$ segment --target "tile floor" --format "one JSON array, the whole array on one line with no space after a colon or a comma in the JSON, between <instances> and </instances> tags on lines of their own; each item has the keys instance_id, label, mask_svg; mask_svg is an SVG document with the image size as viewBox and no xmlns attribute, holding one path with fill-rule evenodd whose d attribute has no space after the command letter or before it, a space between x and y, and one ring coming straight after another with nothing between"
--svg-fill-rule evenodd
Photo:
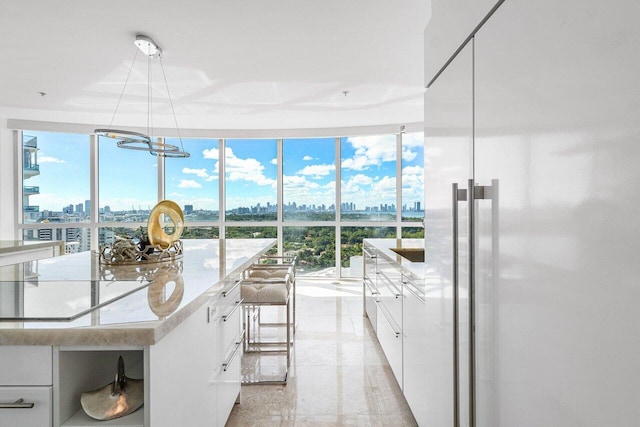
<instances>
[{"instance_id":1,"label":"tile floor","mask_svg":"<svg viewBox=\"0 0 640 427\"><path fill-rule=\"evenodd\" d=\"M242 387L241 404L235 406L226 426L413 426L417 425L372 330L368 320L362 316L362 293L361 284L357 282L334 283L326 281L308 280L298 277L297 288L297 325L296 341L292 348L288 385L251 385ZM244 371L258 368L267 371L284 366L284 355L261 357L259 364L253 355L246 355L243 365Z\"/></svg>"}]
</instances>

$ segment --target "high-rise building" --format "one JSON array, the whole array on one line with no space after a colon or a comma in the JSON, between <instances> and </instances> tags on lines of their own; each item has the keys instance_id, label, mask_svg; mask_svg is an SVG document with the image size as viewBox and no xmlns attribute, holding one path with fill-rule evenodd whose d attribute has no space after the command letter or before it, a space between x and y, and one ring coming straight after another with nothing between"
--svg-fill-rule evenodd
<instances>
[{"instance_id":1,"label":"high-rise building","mask_svg":"<svg viewBox=\"0 0 640 427\"><path fill-rule=\"evenodd\" d=\"M192 214L193 212L193 205L188 204L190 205L184 205L184 214Z\"/></svg>"},{"instance_id":2,"label":"high-rise building","mask_svg":"<svg viewBox=\"0 0 640 427\"><path fill-rule=\"evenodd\" d=\"M22 146L23 152L23 163L22 167L23 171L23 181L40 174L39 167L37 160L37 154L38 150L37 143L37 137L23 135L23 142ZM22 197L23 205L23 220L26 222L33 222L39 220L39 206L30 205L29 200L29 196L35 195L39 195L39 186L25 186L23 182L23 193Z\"/></svg>"}]
</instances>

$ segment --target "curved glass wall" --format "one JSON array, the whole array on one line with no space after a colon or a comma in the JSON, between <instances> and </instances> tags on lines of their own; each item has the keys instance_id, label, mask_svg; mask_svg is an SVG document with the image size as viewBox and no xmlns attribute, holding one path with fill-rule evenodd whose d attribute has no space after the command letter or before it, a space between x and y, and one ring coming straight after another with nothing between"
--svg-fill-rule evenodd
<instances>
[{"instance_id":1,"label":"curved glass wall","mask_svg":"<svg viewBox=\"0 0 640 427\"><path fill-rule=\"evenodd\" d=\"M318 138L306 139L300 138L298 139L284 139L283 144L283 216L284 220L307 221L330 221L335 220L336 207L335 202L336 177L335 154L336 138Z\"/></svg>"},{"instance_id":2,"label":"curved glass wall","mask_svg":"<svg viewBox=\"0 0 640 427\"><path fill-rule=\"evenodd\" d=\"M100 136L98 140L98 162L99 190L97 198L99 202L99 222L114 222L143 223L147 221L150 211L157 202L158 184L157 156L150 155L147 151L127 150L118 147L113 139Z\"/></svg>"},{"instance_id":3,"label":"curved glass wall","mask_svg":"<svg viewBox=\"0 0 640 427\"><path fill-rule=\"evenodd\" d=\"M273 139L264 140L260 139L230 139L225 141L226 221L265 221L277 219L277 140Z\"/></svg>"},{"instance_id":4,"label":"curved glass wall","mask_svg":"<svg viewBox=\"0 0 640 427\"><path fill-rule=\"evenodd\" d=\"M26 240L66 240L69 252L87 251L115 241L117 237L138 237L145 230L150 209L162 198L173 200L184 210L186 226L182 238L278 238L277 251L282 254L297 254L299 262L298 274L316 277L360 277L362 240L366 238L422 238L424 150L421 133L315 138L245 139L182 138L184 149L192 155L188 158L162 159L141 151L121 150L112 140L92 135L22 131L16 134L23 153L18 168L24 172L20 190L23 214L17 226ZM179 145L178 139L166 138L168 144Z\"/></svg>"},{"instance_id":5,"label":"curved glass wall","mask_svg":"<svg viewBox=\"0 0 640 427\"><path fill-rule=\"evenodd\" d=\"M396 135L383 135L379 136L358 136L341 138L341 221L396 221L396 194L397 190L396 175Z\"/></svg>"},{"instance_id":6,"label":"curved glass wall","mask_svg":"<svg viewBox=\"0 0 640 427\"><path fill-rule=\"evenodd\" d=\"M189 158L176 158L165 162L165 198L174 201L182 207L186 223L208 221L215 221L219 219L219 139L182 139L183 149L191 154ZM180 139L167 139L166 143L180 147Z\"/></svg>"}]
</instances>

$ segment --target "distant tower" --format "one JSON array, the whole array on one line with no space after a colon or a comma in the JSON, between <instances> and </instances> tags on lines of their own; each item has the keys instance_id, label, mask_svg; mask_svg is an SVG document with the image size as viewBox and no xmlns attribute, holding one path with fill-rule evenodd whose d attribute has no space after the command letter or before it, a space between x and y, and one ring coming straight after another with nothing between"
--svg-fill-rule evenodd
<instances>
[{"instance_id":1,"label":"distant tower","mask_svg":"<svg viewBox=\"0 0 640 427\"><path fill-rule=\"evenodd\" d=\"M23 180L40 175L39 166L37 162L37 137L25 135L23 135ZM39 192L39 186L23 186L23 220L26 222L35 222L39 217L39 206L32 206L29 202L29 196L41 194Z\"/></svg>"}]
</instances>

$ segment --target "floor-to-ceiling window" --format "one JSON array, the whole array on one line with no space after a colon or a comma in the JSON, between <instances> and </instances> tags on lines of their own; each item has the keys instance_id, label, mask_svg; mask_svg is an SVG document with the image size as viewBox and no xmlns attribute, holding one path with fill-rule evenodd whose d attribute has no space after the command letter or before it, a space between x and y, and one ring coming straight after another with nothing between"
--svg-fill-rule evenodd
<instances>
[{"instance_id":1,"label":"floor-to-ceiling window","mask_svg":"<svg viewBox=\"0 0 640 427\"><path fill-rule=\"evenodd\" d=\"M25 239L66 240L71 252L93 249L113 242L118 237L138 237L144 232L150 210L160 199L170 199L179 204L185 215L184 238L278 238L278 252L299 255L299 274L326 277L358 277L361 273L361 252L363 238L423 237L423 174L424 152L421 133L311 138L257 139L167 138L166 143L182 146L191 154L188 158L160 158L147 152L120 149L112 139L89 135L23 131L17 133L22 151L21 221L17 226Z\"/></svg>"},{"instance_id":2,"label":"floor-to-ceiling window","mask_svg":"<svg viewBox=\"0 0 640 427\"><path fill-rule=\"evenodd\" d=\"M284 220L305 221L335 221L336 208L335 204L336 182L335 150L336 138L315 138L311 139L299 138L297 139L284 139L283 144L283 214Z\"/></svg>"},{"instance_id":3,"label":"floor-to-ceiling window","mask_svg":"<svg viewBox=\"0 0 640 427\"><path fill-rule=\"evenodd\" d=\"M91 235L87 224L90 220L90 139L88 135L69 134L46 132L24 131L22 135L21 147L22 151L22 183L21 190L22 224L22 239L27 240L62 240L66 242L66 252L71 253L89 250Z\"/></svg>"},{"instance_id":4,"label":"floor-to-ceiling window","mask_svg":"<svg viewBox=\"0 0 640 427\"><path fill-rule=\"evenodd\" d=\"M183 232L183 238L219 238L220 201L219 196L220 178L219 180L220 162L219 156L220 148L220 141L216 139L166 139L166 143L184 148L191 156L184 158L172 158L164 164L164 198L176 202L183 210L185 222L185 228Z\"/></svg>"}]
</instances>

